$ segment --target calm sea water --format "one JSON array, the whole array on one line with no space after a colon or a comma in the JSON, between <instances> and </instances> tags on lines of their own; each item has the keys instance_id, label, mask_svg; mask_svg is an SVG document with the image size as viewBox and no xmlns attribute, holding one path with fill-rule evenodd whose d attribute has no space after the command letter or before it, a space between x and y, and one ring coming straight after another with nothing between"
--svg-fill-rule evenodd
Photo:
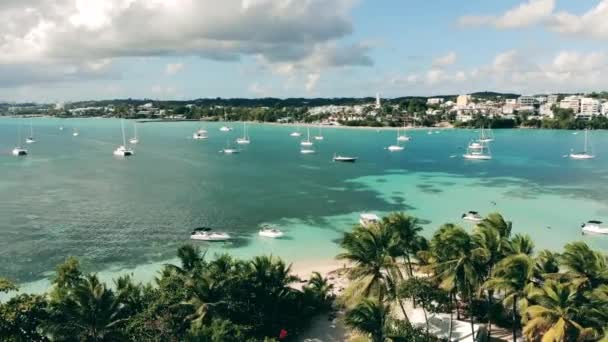
<instances>
[{"instance_id":1,"label":"calm sea water","mask_svg":"<svg viewBox=\"0 0 608 342\"><path fill-rule=\"evenodd\" d=\"M289 137L292 127L261 125L249 125L252 144L237 155L223 155L217 152L241 134L242 124L233 123L234 132L224 134L218 130L221 124L204 124L211 137L206 142L190 139L199 122L138 124L140 141L134 157L126 159L114 158L111 151L121 142L120 121L112 119L34 119L33 124L37 143L29 145L30 155L21 159L9 154L16 143L18 127L29 132L29 119L0 119L0 274L22 283L45 279L55 266L70 255L79 257L87 270L108 272L152 265L151 272L162 262L174 257L177 246L188 242L191 228L205 225L228 231L237 238L229 244L199 244L212 252L226 252L245 257L261 254L278 255L290 261L327 259L340 252L336 240L355 223L360 211L388 212L404 211L421 218L428 236L442 223L453 222L472 228L459 217L464 211L475 210L485 213L498 210L514 222L514 231L531 234L539 248L560 249L566 242L584 240L599 250L608 251L608 238L581 236L579 227L582 222L591 219L608 220L608 132L591 133L596 160L574 161L562 157L574 147L581 148L584 135L565 131L512 130L495 131L496 140L492 145L494 160L487 162L464 161L460 156L466 143L478 134L471 130L454 130L428 135L426 130L409 132L413 139L402 153L390 153L383 148L395 142L395 131L324 129L325 141L315 143L316 155L300 155L298 138ZM262 239L257 236L258 225L264 222L279 223L287 232L287 237L279 240ZM332 163L331 158L335 152L360 157L356 164ZM126 122L128 135L132 134L133 122ZM80 131L80 137L72 137L72 127Z\"/></svg>"}]
</instances>

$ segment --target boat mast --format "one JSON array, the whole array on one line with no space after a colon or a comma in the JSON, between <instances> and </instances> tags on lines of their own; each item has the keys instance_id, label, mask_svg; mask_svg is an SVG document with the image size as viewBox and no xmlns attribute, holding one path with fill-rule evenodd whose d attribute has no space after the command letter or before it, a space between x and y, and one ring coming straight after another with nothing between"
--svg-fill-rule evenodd
<instances>
[{"instance_id":1,"label":"boat mast","mask_svg":"<svg viewBox=\"0 0 608 342\"><path fill-rule=\"evenodd\" d=\"M588 138L588 129L585 129L585 140L584 149L584 153L587 154Z\"/></svg>"},{"instance_id":2,"label":"boat mast","mask_svg":"<svg viewBox=\"0 0 608 342\"><path fill-rule=\"evenodd\" d=\"M121 130L122 132L123 146L127 147L126 146L125 130L124 128L124 119L121 118Z\"/></svg>"},{"instance_id":3,"label":"boat mast","mask_svg":"<svg viewBox=\"0 0 608 342\"><path fill-rule=\"evenodd\" d=\"M32 137L34 136L33 133L33 123L31 119L30 121L30 137L34 138Z\"/></svg>"}]
</instances>

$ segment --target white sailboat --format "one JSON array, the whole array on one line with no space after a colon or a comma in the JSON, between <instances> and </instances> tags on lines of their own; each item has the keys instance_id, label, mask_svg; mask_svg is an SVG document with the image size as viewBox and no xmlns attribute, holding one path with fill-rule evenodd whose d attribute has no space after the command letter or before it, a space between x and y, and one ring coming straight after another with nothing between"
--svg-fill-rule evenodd
<instances>
[{"instance_id":1,"label":"white sailboat","mask_svg":"<svg viewBox=\"0 0 608 342\"><path fill-rule=\"evenodd\" d=\"M137 133L137 125L134 121L134 136L129 140L130 144L137 144L139 141Z\"/></svg>"},{"instance_id":2,"label":"white sailboat","mask_svg":"<svg viewBox=\"0 0 608 342\"><path fill-rule=\"evenodd\" d=\"M250 139L248 135L248 131L247 127L246 122L243 122L243 137L237 138L236 143L239 144L250 144Z\"/></svg>"},{"instance_id":3,"label":"white sailboat","mask_svg":"<svg viewBox=\"0 0 608 342\"><path fill-rule=\"evenodd\" d=\"M34 138L33 123L30 119L30 136L26 138L26 143L31 144L31 143L35 143L37 141Z\"/></svg>"},{"instance_id":4,"label":"white sailboat","mask_svg":"<svg viewBox=\"0 0 608 342\"><path fill-rule=\"evenodd\" d=\"M483 126L482 125L479 141L482 142L490 142L494 141L493 134L492 136L491 130L485 130Z\"/></svg>"},{"instance_id":5,"label":"white sailboat","mask_svg":"<svg viewBox=\"0 0 608 342\"><path fill-rule=\"evenodd\" d=\"M397 133L397 141L399 142L403 142L410 141L411 138L407 135L405 127L405 123L404 126L404 133L402 136L400 133L400 129L398 126Z\"/></svg>"},{"instance_id":6,"label":"white sailboat","mask_svg":"<svg viewBox=\"0 0 608 342\"><path fill-rule=\"evenodd\" d=\"M596 156L589 152L588 147L588 129L585 129L585 135L584 150L580 152L576 152L572 151L568 156L572 159L579 160L594 159L595 157Z\"/></svg>"},{"instance_id":7,"label":"white sailboat","mask_svg":"<svg viewBox=\"0 0 608 342\"><path fill-rule=\"evenodd\" d=\"M312 146L314 142L310 141L310 130L307 126L307 136L306 140L301 141L300 145L303 146Z\"/></svg>"},{"instance_id":8,"label":"white sailboat","mask_svg":"<svg viewBox=\"0 0 608 342\"><path fill-rule=\"evenodd\" d=\"M225 148L221 150L220 149L220 153L229 154L236 154L240 153L240 150L235 148L231 147L229 140L227 138L227 143Z\"/></svg>"},{"instance_id":9,"label":"white sailboat","mask_svg":"<svg viewBox=\"0 0 608 342\"><path fill-rule=\"evenodd\" d=\"M301 136L300 127L301 126L297 125L297 131L295 131L291 133L290 132L290 136L295 137L299 137Z\"/></svg>"},{"instance_id":10,"label":"white sailboat","mask_svg":"<svg viewBox=\"0 0 608 342\"><path fill-rule=\"evenodd\" d=\"M123 144L116 148L113 153L115 156L119 156L123 157L128 156L132 156L134 153L133 149L127 147L125 135L124 124L124 119L121 119L121 127Z\"/></svg>"},{"instance_id":11,"label":"white sailboat","mask_svg":"<svg viewBox=\"0 0 608 342\"><path fill-rule=\"evenodd\" d=\"M491 152L488 143L479 141L472 141L467 147L467 151L462 157L469 160L488 160L492 159Z\"/></svg>"},{"instance_id":12,"label":"white sailboat","mask_svg":"<svg viewBox=\"0 0 608 342\"><path fill-rule=\"evenodd\" d=\"M201 127L201 128L194 133L193 134L193 139L198 140L203 140L208 138L207 131Z\"/></svg>"},{"instance_id":13,"label":"white sailboat","mask_svg":"<svg viewBox=\"0 0 608 342\"><path fill-rule=\"evenodd\" d=\"M75 137L79 136L79 132L78 130L74 128L73 131L72 135Z\"/></svg>"},{"instance_id":14,"label":"white sailboat","mask_svg":"<svg viewBox=\"0 0 608 342\"><path fill-rule=\"evenodd\" d=\"M318 135L314 136L314 139L320 141L320 140L324 140L324 136L322 134L321 129L321 125L319 125Z\"/></svg>"},{"instance_id":15,"label":"white sailboat","mask_svg":"<svg viewBox=\"0 0 608 342\"><path fill-rule=\"evenodd\" d=\"M220 131L225 132L233 131L232 130L232 128L228 126L222 126L220 129Z\"/></svg>"},{"instance_id":16,"label":"white sailboat","mask_svg":"<svg viewBox=\"0 0 608 342\"><path fill-rule=\"evenodd\" d=\"M17 146L12 150L12 154L15 156L25 156L28 154L28 150L22 147L21 144L21 126L19 126L18 129L18 139Z\"/></svg>"}]
</instances>

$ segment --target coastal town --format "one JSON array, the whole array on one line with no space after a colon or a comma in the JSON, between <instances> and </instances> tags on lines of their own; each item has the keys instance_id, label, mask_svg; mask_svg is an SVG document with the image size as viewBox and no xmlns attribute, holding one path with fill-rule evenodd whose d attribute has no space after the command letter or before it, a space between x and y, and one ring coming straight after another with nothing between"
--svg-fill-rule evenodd
<instances>
[{"instance_id":1,"label":"coastal town","mask_svg":"<svg viewBox=\"0 0 608 342\"><path fill-rule=\"evenodd\" d=\"M140 119L188 120L224 120L231 121L244 120L281 123L302 122L339 126L398 126L404 124L412 126L465 126L479 119L513 122L510 126L523 125L533 126L537 123L554 120L566 117L571 120L584 121L608 117L608 93L527 95L487 93L426 97L406 97L383 99L379 93L373 98L307 99L278 99L272 98L254 99L244 102L237 99L201 99L189 101L119 100L45 104L0 104L0 114L6 116L29 116L86 117L120 117Z\"/></svg>"}]
</instances>

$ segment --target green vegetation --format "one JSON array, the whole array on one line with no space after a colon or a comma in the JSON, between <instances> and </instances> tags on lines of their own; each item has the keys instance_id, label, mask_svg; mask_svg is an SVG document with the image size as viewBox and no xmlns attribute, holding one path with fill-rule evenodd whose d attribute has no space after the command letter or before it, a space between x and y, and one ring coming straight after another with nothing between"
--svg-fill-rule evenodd
<instances>
[{"instance_id":1,"label":"green vegetation","mask_svg":"<svg viewBox=\"0 0 608 342\"><path fill-rule=\"evenodd\" d=\"M110 286L100 281L95 274L82 274L77 259L71 258L57 268L52 289L43 295L18 294L0 306L0 341L263 341L296 340L299 333L309 325L313 317L341 305L345 307L344 323L356 333L355 339L375 342L422 341L440 341L430 332L430 313L448 313L450 317L448 336L452 336L453 318L470 321L472 333L475 323L485 325L487 334L478 338L490 339L493 326L511 330L514 338L521 335L527 341L605 341L608 334L608 257L580 242L568 243L560 254L545 250L536 253L533 241L526 235L512 233L512 225L499 214L492 213L470 231L453 224L444 224L428 240L421 235L422 230L417 220L402 213L392 213L377 224L366 227L357 226L340 240L344 251L336 257L347 262L342 272L352 281L337 302L331 293L332 285L316 272L300 291L289 285L299 280L280 259L265 256L246 261L238 260L224 254L208 262L197 248L187 245L177 250L181 265L165 265L152 283L137 284L128 276L120 277ZM410 323L406 308L412 305L421 308L427 323L418 327ZM0 292L14 291L16 287L8 281L0 279Z\"/></svg>"},{"instance_id":2,"label":"green vegetation","mask_svg":"<svg viewBox=\"0 0 608 342\"><path fill-rule=\"evenodd\" d=\"M330 310L333 300L327 280L315 273L301 291L288 286L298 280L281 260L273 257L257 257L250 261L240 261L223 254L212 261L206 261L197 248L187 245L178 250L181 266L165 265L154 282L142 285L134 282L128 275L115 280L113 286L102 283L95 274L82 274L76 259L70 258L58 267L51 291L43 295L17 295L0 306L0 340L7 341L266 341L278 340L282 333L290 339L307 326L313 316ZM2 291L15 290L9 282L1 281Z\"/></svg>"},{"instance_id":3,"label":"green vegetation","mask_svg":"<svg viewBox=\"0 0 608 342\"><path fill-rule=\"evenodd\" d=\"M567 243L562 254L544 250L534 254L534 244L527 235L512 234L512 224L496 213L489 215L470 232L456 225L448 224L442 225L429 241L419 235L420 229L414 218L397 213L387 216L378 224L368 227L357 226L343 237L342 246L346 251L337 257L349 261L348 275L352 282L342 299L347 307L346 324L373 341L410 341L435 339L428 335L428 312L446 312L469 321L473 332L475 322L483 323L486 327L488 341L492 333L492 324L511 329L514 339L521 334L528 341L604 341L608 331L608 257L589 248L584 242ZM427 323L424 332L412 327L403 306L405 300L412 301L423 309ZM401 339L406 330L397 327L407 327L410 334L407 339ZM450 319L450 339L452 326Z\"/></svg>"}]
</instances>

